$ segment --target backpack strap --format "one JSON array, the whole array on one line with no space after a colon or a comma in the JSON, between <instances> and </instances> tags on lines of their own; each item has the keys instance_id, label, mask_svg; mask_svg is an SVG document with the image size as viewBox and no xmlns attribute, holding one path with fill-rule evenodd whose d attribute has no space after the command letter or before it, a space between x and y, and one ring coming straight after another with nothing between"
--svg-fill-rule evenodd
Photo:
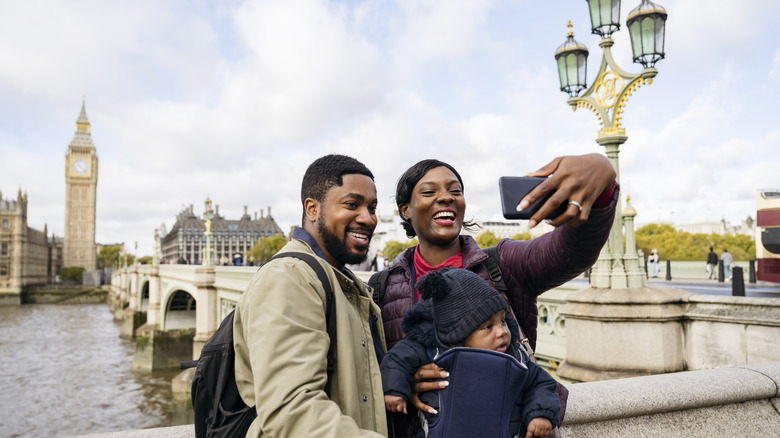
<instances>
[{"instance_id":1,"label":"backpack strap","mask_svg":"<svg viewBox=\"0 0 780 438\"><path fill-rule=\"evenodd\" d=\"M511 302L507 296L508 288L504 280L499 263L499 256L497 246L491 246L482 250L489 256L482 262L488 270L490 277L499 293L506 299L510 306L510 311L517 322L518 320ZM532 348L528 339L523 332L518 323L518 327L520 341L520 345L534 363L536 363L536 359Z\"/></svg>"},{"instance_id":2,"label":"backpack strap","mask_svg":"<svg viewBox=\"0 0 780 438\"><path fill-rule=\"evenodd\" d=\"M333 308L335 297L330 281L324 269L315 256L302 252L293 251L289 252L278 253L268 260L269 261L279 258L288 257L295 257L307 263L315 272L322 285L325 290L326 298L326 310L327 332L330 338L330 342L327 354L327 381L325 387L325 391L329 399L331 395L332 377L335 370L335 355L337 339L336 334L336 323L335 312Z\"/></svg>"},{"instance_id":3,"label":"backpack strap","mask_svg":"<svg viewBox=\"0 0 780 438\"><path fill-rule=\"evenodd\" d=\"M390 271L389 269L385 269L375 273L369 278L368 284L373 290L373 294L372 296L373 300L377 305L381 307L385 292L387 283L389 277Z\"/></svg>"}]
</instances>

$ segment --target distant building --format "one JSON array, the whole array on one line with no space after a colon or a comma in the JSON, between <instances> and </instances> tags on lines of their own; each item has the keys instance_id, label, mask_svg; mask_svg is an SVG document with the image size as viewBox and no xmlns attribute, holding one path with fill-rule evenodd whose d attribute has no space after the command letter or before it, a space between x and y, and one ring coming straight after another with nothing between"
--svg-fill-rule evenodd
<instances>
[{"instance_id":1,"label":"distant building","mask_svg":"<svg viewBox=\"0 0 780 438\"><path fill-rule=\"evenodd\" d=\"M47 237L47 227L40 231L29 227L27 223L27 194L20 189L16 200L5 200L0 192L0 303L6 303L5 295L12 296L9 303L18 304L18 295L25 286L52 283L63 266L63 238Z\"/></svg>"},{"instance_id":2,"label":"distant building","mask_svg":"<svg viewBox=\"0 0 780 438\"><path fill-rule=\"evenodd\" d=\"M723 220L719 222L707 222L679 225L673 225L675 229L693 234L707 234L730 235L735 235L740 234L749 236L754 240L756 231L756 224L752 217L749 216L739 224L735 225Z\"/></svg>"},{"instance_id":3,"label":"distant building","mask_svg":"<svg viewBox=\"0 0 780 438\"><path fill-rule=\"evenodd\" d=\"M532 229L529 230L527 220L514 220L510 221L476 221L477 227L472 231L464 229L461 233L475 237L487 231L492 232L494 236L501 239L506 238L511 238L519 234L528 233L534 238L553 230L552 226L542 222Z\"/></svg>"},{"instance_id":4,"label":"distant building","mask_svg":"<svg viewBox=\"0 0 780 438\"><path fill-rule=\"evenodd\" d=\"M270 206L266 215L261 212L260 217L255 213L253 218L246 212L248 207L244 206L244 213L239 220L227 220L219 214L219 205L216 210L212 219L211 229L212 235L212 246L214 251L216 265L233 264L237 254L240 258L241 263L245 263L247 253L261 237L270 237L276 235L284 235L281 229L272 217ZM203 256L206 246L205 234L206 228L204 220L195 215L192 204L177 215L176 221L169 232L161 238L161 249L162 257L159 263L179 263L202 264Z\"/></svg>"}]
</instances>

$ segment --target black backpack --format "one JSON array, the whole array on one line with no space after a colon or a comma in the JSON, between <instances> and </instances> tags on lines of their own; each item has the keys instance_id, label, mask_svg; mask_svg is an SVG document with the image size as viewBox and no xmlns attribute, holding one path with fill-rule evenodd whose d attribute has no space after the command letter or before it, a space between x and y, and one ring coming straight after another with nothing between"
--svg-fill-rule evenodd
<instances>
[{"instance_id":1,"label":"black backpack","mask_svg":"<svg viewBox=\"0 0 780 438\"><path fill-rule=\"evenodd\" d=\"M191 390L196 437L244 437L256 415L256 409L246 405L239 394L234 375L235 355L233 340L233 323L235 309L224 318L219 327L204 345L198 361L181 362L181 369L196 367ZM285 257L293 257L303 260L314 270L323 286L326 294L326 311L327 329L330 339L330 343L327 355L327 379L325 391L330 398L331 390L331 379L335 366L336 330L335 313L332 309L335 297L326 272L314 256L299 252L284 252L276 255L269 260Z\"/></svg>"}]
</instances>

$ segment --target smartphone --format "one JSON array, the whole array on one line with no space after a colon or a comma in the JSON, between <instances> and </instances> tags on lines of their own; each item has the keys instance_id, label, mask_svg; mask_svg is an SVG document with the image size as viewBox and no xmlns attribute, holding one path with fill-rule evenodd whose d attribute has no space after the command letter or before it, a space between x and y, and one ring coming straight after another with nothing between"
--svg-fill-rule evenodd
<instances>
[{"instance_id":1,"label":"smartphone","mask_svg":"<svg viewBox=\"0 0 780 438\"><path fill-rule=\"evenodd\" d=\"M537 200L524 210L517 211L517 206L524 197L538 185L548 178L542 177L521 177L505 176L499 178L499 186L501 197L503 216L507 219L530 219L550 197L553 192L551 192ZM558 208L548 215L545 219L553 219L564 213L569 203L563 203Z\"/></svg>"}]
</instances>

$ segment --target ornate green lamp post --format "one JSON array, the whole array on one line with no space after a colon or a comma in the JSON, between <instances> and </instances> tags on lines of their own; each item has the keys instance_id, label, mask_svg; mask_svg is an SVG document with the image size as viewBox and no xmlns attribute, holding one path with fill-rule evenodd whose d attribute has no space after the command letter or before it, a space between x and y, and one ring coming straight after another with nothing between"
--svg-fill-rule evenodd
<instances>
[{"instance_id":1,"label":"ornate green lamp post","mask_svg":"<svg viewBox=\"0 0 780 438\"><path fill-rule=\"evenodd\" d=\"M204 235L205 239L205 249L204 249L202 265L205 266L214 266L214 260L211 242L211 222L213 215L212 202L207 195L203 217L206 228Z\"/></svg>"},{"instance_id":2,"label":"ornate green lamp post","mask_svg":"<svg viewBox=\"0 0 780 438\"><path fill-rule=\"evenodd\" d=\"M602 62L595 80L580 97L579 92L586 88L586 64L588 52L587 48L574 40L570 21L568 39L554 52L558 67L561 90L569 94L567 102L573 109L586 108L595 113L602 127L598 132L597 143L605 147L605 152L620 178L618 157L620 145L626 142L627 138L621 120L629 96L641 85L650 84L658 72L653 64L664 57L664 34L667 15L664 9L648 0L642 0L639 6L629 13L627 20L633 53L634 61L642 64L644 69L637 74L631 74L621 69L612 58L611 48L614 44L611 34L619 29L620 0L588 0L593 34L599 34L602 38L599 44L603 52ZM646 286L646 278L639 268L638 257L634 248L623 249L623 213L619 204L610 237L593 270L591 281L592 287L605 288L637 288ZM628 227L626 241L634 242L633 227Z\"/></svg>"}]
</instances>

